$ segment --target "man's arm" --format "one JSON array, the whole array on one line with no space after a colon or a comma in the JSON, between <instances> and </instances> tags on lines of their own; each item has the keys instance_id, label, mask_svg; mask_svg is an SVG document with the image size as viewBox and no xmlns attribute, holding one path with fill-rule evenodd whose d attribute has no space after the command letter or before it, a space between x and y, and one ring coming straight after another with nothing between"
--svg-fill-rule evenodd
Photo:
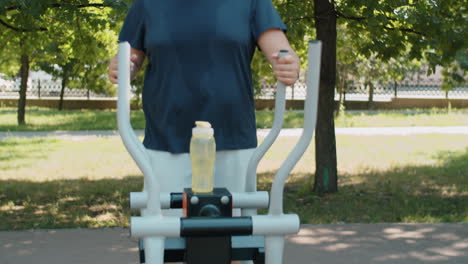
<instances>
[{"instance_id":1,"label":"man's arm","mask_svg":"<svg viewBox=\"0 0 468 264\"><path fill-rule=\"evenodd\" d=\"M259 38L257 42L260 48L265 56L272 66L273 70L278 81L282 82L286 85L291 85L295 83L298 78L298 74L300 70L300 62L299 58L295 52L290 45L288 40L286 36L282 30L278 29L271 29L264 32ZM278 52L281 50L288 50L289 54L283 57L278 59Z\"/></svg>"}]
</instances>

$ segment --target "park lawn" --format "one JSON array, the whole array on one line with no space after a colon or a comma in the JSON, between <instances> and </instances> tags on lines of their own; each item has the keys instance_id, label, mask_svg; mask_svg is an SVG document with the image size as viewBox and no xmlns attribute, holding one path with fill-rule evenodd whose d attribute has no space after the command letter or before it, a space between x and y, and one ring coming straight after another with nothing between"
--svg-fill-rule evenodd
<instances>
[{"instance_id":1,"label":"park lawn","mask_svg":"<svg viewBox=\"0 0 468 264\"><path fill-rule=\"evenodd\" d=\"M318 196L311 193L310 186L314 161L314 146L310 146L294 170L285 190L285 211L299 213L302 223L448 222L468 222L468 135L415 135L408 136L337 136L337 149L339 176L339 193ZM0 226L2 230L90 227L128 227L130 214L128 198L129 192L142 190L141 174L118 138L114 137L96 137L88 139L65 140L46 138L19 139L14 137L0 141ZM292 149L298 137L282 137L276 142L259 165L259 189L268 190L274 174L286 157L288 150Z\"/></svg>"},{"instance_id":2,"label":"park lawn","mask_svg":"<svg viewBox=\"0 0 468 264\"><path fill-rule=\"evenodd\" d=\"M111 110L101 111L86 110L58 111L53 109L39 108L31 108L27 110L26 117L26 125L18 126L16 111L12 108L0 108L0 131L40 131L63 130L117 130L116 112ZM418 126L463 126L468 124L468 110L454 110L448 111L444 109L432 109L428 110L377 111L351 111L345 112L335 119L335 127L379 127ZM303 113L295 111L288 111L284 117L284 128L299 128L303 126ZM268 128L272 126L273 120L273 112L269 111L257 111L256 115L258 128ZM131 120L132 124L135 129L143 129L145 125L145 120L142 111L131 111Z\"/></svg>"}]
</instances>

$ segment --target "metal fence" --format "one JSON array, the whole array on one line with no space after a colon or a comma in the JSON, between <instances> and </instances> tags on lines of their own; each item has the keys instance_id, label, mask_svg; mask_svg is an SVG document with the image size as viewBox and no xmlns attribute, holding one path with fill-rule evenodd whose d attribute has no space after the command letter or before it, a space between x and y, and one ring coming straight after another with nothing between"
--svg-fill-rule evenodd
<instances>
[{"instance_id":1,"label":"metal fence","mask_svg":"<svg viewBox=\"0 0 468 264\"><path fill-rule=\"evenodd\" d=\"M373 93L373 100L377 101L381 100L386 101L392 98L446 98L446 96L451 99L464 98L468 99L468 87L458 87L449 91L448 94L440 88L440 84L428 82L412 83L414 82L403 82L395 86L394 84L380 84L375 87ZM60 81L47 80L33 80L28 83L27 98L56 98L60 97L61 85ZM74 89L66 88L64 92L64 98L116 98L113 95L99 94L87 89ZM348 86L344 94L346 100L368 101L369 97L369 89L362 85ZM286 99L304 100L306 93L306 83L299 82L292 86L286 88ZM20 87L18 83L12 83L8 84L0 84L0 98L18 98ZM255 97L258 99L274 99L276 87L275 83L274 85L263 85L259 93ZM335 90L336 100L340 95Z\"/></svg>"},{"instance_id":2,"label":"metal fence","mask_svg":"<svg viewBox=\"0 0 468 264\"><path fill-rule=\"evenodd\" d=\"M373 94L373 100L378 101L380 100L387 101L393 98L435 98L468 99L468 87L457 87L451 90L447 93L441 89L440 84L430 83L417 83L403 82L397 85L393 84L381 84L374 87ZM369 88L362 85L348 86L344 94L346 100L350 100L365 101L369 100ZM297 83L293 86L286 88L286 98L289 99L304 100L306 93L306 84L302 83ZM276 87L276 84L272 85L263 85L260 93L256 95L256 98L261 99L274 99ZM335 89L335 99L339 98L339 94Z\"/></svg>"},{"instance_id":3,"label":"metal fence","mask_svg":"<svg viewBox=\"0 0 468 264\"><path fill-rule=\"evenodd\" d=\"M55 98L60 97L61 89L61 81L45 80L32 80L28 82L27 97L30 98ZM109 95L96 93L88 89L79 89L65 88L64 93L64 98L104 98L115 97ZM18 83L9 83L0 85L0 97L19 97L20 84Z\"/></svg>"}]
</instances>

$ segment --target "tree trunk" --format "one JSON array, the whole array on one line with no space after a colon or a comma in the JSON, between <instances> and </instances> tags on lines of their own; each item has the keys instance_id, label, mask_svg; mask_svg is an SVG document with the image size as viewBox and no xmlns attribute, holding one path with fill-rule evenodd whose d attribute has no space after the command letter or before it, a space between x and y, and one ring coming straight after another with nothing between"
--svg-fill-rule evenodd
<instances>
[{"instance_id":1,"label":"tree trunk","mask_svg":"<svg viewBox=\"0 0 468 264\"><path fill-rule=\"evenodd\" d=\"M58 109L59 111L63 110L63 105L64 93L67 82L66 79L67 81L67 76L65 75L62 76L61 89L59 102Z\"/></svg>"},{"instance_id":2,"label":"tree trunk","mask_svg":"<svg viewBox=\"0 0 468 264\"><path fill-rule=\"evenodd\" d=\"M40 100L41 96L41 83L39 78L38 80L38 97Z\"/></svg>"},{"instance_id":3,"label":"tree trunk","mask_svg":"<svg viewBox=\"0 0 468 264\"><path fill-rule=\"evenodd\" d=\"M314 191L318 193L330 193L338 191L337 176L337 170L336 147L334 121L334 96L336 76L336 40L337 36L336 29L336 17L333 0L314 0L315 8L315 25L318 39L322 41L322 51L320 81L318 113L315 140L316 166L316 170L314 186Z\"/></svg>"},{"instance_id":4,"label":"tree trunk","mask_svg":"<svg viewBox=\"0 0 468 264\"><path fill-rule=\"evenodd\" d=\"M335 113L335 117L337 117L340 115L344 108L344 104L345 86L345 79L346 78L343 77L339 78L339 87L338 91L339 95L339 99L337 105ZM344 76L344 74L341 75Z\"/></svg>"},{"instance_id":5,"label":"tree trunk","mask_svg":"<svg viewBox=\"0 0 468 264\"><path fill-rule=\"evenodd\" d=\"M369 109L373 109L374 107L373 103L374 99L373 101L374 95L374 86L372 82L367 83L369 84L369 92L368 103L367 108Z\"/></svg>"},{"instance_id":6,"label":"tree trunk","mask_svg":"<svg viewBox=\"0 0 468 264\"><path fill-rule=\"evenodd\" d=\"M449 90L445 91L445 97L447 104L447 110L450 114L451 110L451 103L448 96L449 95L449 91L447 91Z\"/></svg>"},{"instance_id":7,"label":"tree trunk","mask_svg":"<svg viewBox=\"0 0 468 264\"><path fill-rule=\"evenodd\" d=\"M397 98L398 94L397 89L398 91L398 82L396 81L394 81L394 98Z\"/></svg>"},{"instance_id":8,"label":"tree trunk","mask_svg":"<svg viewBox=\"0 0 468 264\"><path fill-rule=\"evenodd\" d=\"M27 84L29 76L30 65L30 61L28 56L26 55L22 55L21 58L21 62L20 75L21 81L19 95L18 108L17 117L18 125L24 125L25 123L25 114L26 100Z\"/></svg>"},{"instance_id":9,"label":"tree trunk","mask_svg":"<svg viewBox=\"0 0 468 264\"><path fill-rule=\"evenodd\" d=\"M335 103L336 107L335 108L335 117L338 117L340 115L341 105L342 99L342 95L341 90L338 90L339 95L338 102L339 103Z\"/></svg>"}]
</instances>

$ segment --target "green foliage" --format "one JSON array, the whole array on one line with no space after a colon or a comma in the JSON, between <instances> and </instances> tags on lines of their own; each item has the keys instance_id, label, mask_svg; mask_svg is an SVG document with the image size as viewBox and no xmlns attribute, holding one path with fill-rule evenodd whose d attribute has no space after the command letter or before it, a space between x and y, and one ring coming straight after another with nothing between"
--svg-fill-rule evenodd
<instances>
[{"instance_id":1,"label":"green foliage","mask_svg":"<svg viewBox=\"0 0 468 264\"><path fill-rule=\"evenodd\" d=\"M437 64L445 68L443 74L444 90L449 90L465 83L468 66L467 37L466 25L468 17L464 1L454 0L414 1L392 0L358 0L354 1L334 0L335 8L338 18L337 61L337 85L339 91L362 75L363 59L376 60L372 67L379 66L379 76L385 76L387 80L399 81L405 73L416 71L421 61L427 61L430 66L429 72L433 72ZM117 52L116 38L126 13L133 1L129 0L71 0L67 1L47 0L0 0L0 72L10 77L17 75L21 55L25 54L32 58L31 69L43 69L57 77L63 77L65 69L69 69L70 87L83 88L114 95L116 89L106 81L108 59ZM287 36L291 44L301 59L303 69L307 68L307 42L315 37L315 26L314 1L306 0L272 0L288 28ZM256 93L260 93L260 81L271 84L275 82L272 70L261 52L257 50L252 61L253 80ZM137 91L141 90L143 76L139 75L133 83Z\"/></svg>"},{"instance_id":2,"label":"green foliage","mask_svg":"<svg viewBox=\"0 0 468 264\"><path fill-rule=\"evenodd\" d=\"M340 92L346 85L364 75L367 66L380 68L371 71L378 71L378 75L373 75L383 80L397 82L405 77L405 74L420 71L423 65L429 65L428 74L433 73L437 64L445 68L443 75L443 89L449 89L464 84L468 67L468 56L466 40L468 36L465 26L468 22L467 6L463 1L451 0L418 1L388 0L358 0L354 1L334 0L335 8L338 17L337 38L337 87ZM306 68L307 41L315 37L315 30L314 1L306 0L273 0L276 8L288 27L287 37L302 60L302 67ZM260 56L255 56L252 66L258 77L266 77L266 83L274 83L271 71ZM368 62L366 67L363 61L369 59L376 63Z\"/></svg>"},{"instance_id":3,"label":"green foliage","mask_svg":"<svg viewBox=\"0 0 468 264\"><path fill-rule=\"evenodd\" d=\"M124 11L129 8L129 2L124 0L73 0L67 1L45 0L24 1L0 0L0 40L3 44L0 49L3 59L1 59L0 72L12 76L20 67L20 60L21 56L29 58L30 69L42 69L50 73L56 78L61 78L68 82L75 79L74 84L78 83L88 89L109 94L115 93L114 87L106 80L107 62L108 58L112 56L116 49L116 29L123 17ZM3 54L8 54L4 58Z\"/></svg>"},{"instance_id":4,"label":"green foliage","mask_svg":"<svg viewBox=\"0 0 468 264\"><path fill-rule=\"evenodd\" d=\"M76 130L117 130L116 112L112 110L108 111L96 110L68 110L58 111L54 109L40 108L33 107L28 109L29 119L26 126L16 126L15 110L8 108L0 108L0 131L42 131L65 130L75 131ZM386 111L382 110L375 112L344 111L335 121L335 127L384 127L439 126L461 126L468 123L468 111L454 109L449 113L443 109L408 109L410 110ZM302 128L304 121L302 112L287 111L284 117L283 128ZM256 111L256 126L260 129L272 127L274 116L273 111ZM145 125L145 119L142 111L131 111L131 122L134 129L144 129Z\"/></svg>"},{"instance_id":5,"label":"green foliage","mask_svg":"<svg viewBox=\"0 0 468 264\"><path fill-rule=\"evenodd\" d=\"M313 21L313 5L308 1L295 1L273 0L273 3L288 29L286 34L291 46L299 56L303 69L307 67L307 53L308 41L313 39L315 32ZM263 55L257 48L251 64L255 94L261 93L260 89L262 81L266 84L272 84L276 82L273 72L268 62Z\"/></svg>"},{"instance_id":6,"label":"green foliage","mask_svg":"<svg viewBox=\"0 0 468 264\"><path fill-rule=\"evenodd\" d=\"M103 49L106 53L116 49L116 44L112 45L116 38L115 34L117 22L123 19L123 14L128 6L128 2L121 0L114 1L82 0L63 1L49 0L23 1L14 1L2 0L0 4L0 13L1 29L0 38L5 45L1 46L3 55L8 50L19 50L23 54L31 55L35 61L52 62L50 63L66 62L70 59L77 58L92 65L100 57ZM24 39L24 44L20 47L19 40Z\"/></svg>"},{"instance_id":7,"label":"green foliage","mask_svg":"<svg viewBox=\"0 0 468 264\"><path fill-rule=\"evenodd\" d=\"M427 58L433 70L436 65L447 66L455 60L460 60L459 53L467 49L466 39L467 35L465 27L468 21L466 2L455 0L411 1L357 0L359 1L335 1L338 14L349 26L351 34L357 39L364 40L357 43L358 51L367 57L374 52L384 61L398 57L406 52L409 47L409 59L418 59Z\"/></svg>"},{"instance_id":8,"label":"green foliage","mask_svg":"<svg viewBox=\"0 0 468 264\"><path fill-rule=\"evenodd\" d=\"M467 75L467 70L462 68L461 64L454 62L454 63L449 66L450 67L443 68L442 73L442 79L443 83L441 89L447 92L457 87L462 87L467 84L466 83Z\"/></svg>"}]
</instances>

